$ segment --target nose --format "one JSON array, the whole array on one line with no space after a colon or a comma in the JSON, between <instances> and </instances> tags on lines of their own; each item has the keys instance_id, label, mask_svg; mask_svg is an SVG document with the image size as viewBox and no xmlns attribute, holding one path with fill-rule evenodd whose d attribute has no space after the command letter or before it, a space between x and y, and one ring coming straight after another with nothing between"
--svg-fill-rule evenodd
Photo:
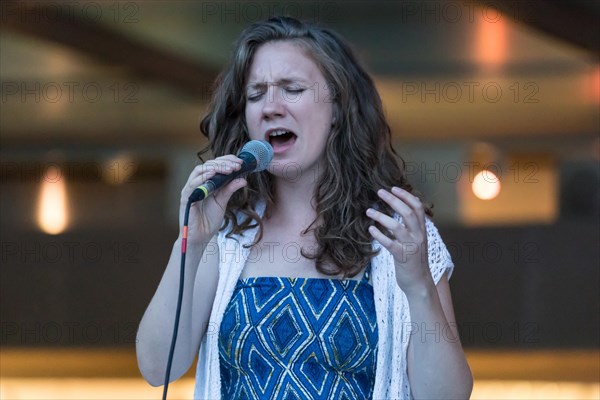
<instances>
[{"instance_id":1,"label":"nose","mask_svg":"<svg viewBox=\"0 0 600 400\"><path fill-rule=\"evenodd\" d=\"M264 98L263 103L262 114L264 119L271 119L284 116L286 111L285 99L283 98L282 91L279 85L273 84L268 85L268 90Z\"/></svg>"}]
</instances>

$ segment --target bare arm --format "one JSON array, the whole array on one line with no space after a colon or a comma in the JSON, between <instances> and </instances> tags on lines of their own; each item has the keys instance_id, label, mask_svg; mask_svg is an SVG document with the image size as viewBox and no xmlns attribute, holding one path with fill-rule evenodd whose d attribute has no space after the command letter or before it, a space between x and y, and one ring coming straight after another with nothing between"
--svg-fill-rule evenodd
<instances>
[{"instance_id":1,"label":"bare arm","mask_svg":"<svg viewBox=\"0 0 600 400\"><path fill-rule=\"evenodd\" d=\"M449 285L445 274L436 286L419 294L412 295L409 299L410 312L414 330L411 336L408 348L408 374L414 399L468 399L471 393L473 381L459 338L454 315Z\"/></svg>"},{"instance_id":2,"label":"bare arm","mask_svg":"<svg viewBox=\"0 0 600 400\"><path fill-rule=\"evenodd\" d=\"M184 293L177 340L171 372L171 381L178 379L189 369L198 351L200 342L205 333L215 295L218 278L218 254L214 238L211 242L198 246L194 249L189 248L187 253L184 286ZM153 386L163 385L173 331L180 277L180 258L181 238L178 238L173 247L172 253L158 288L143 317L138 330L136 349L139 368L145 379Z\"/></svg>"},{"instance_id":3,"label":"bare arm","mask_svg":"<svg viewBox=\"0 0 600 400\"><path fill-rule=\"evenodd\" d=\"M245 179L240 178L232 181L211 196L200 202L195 203L190 209L184 288L178 334L169 381L176 380L188 370L198 351L200 343L206 331L215 296L218 280L219 255L215 236L222 223L227 203L234 192L246 185ZM136 350L139 368L145 379L153 386L158 386L164 383L167 362L172 338L180 280L181 235L175 243L168 263L160 283L141 321L137 336ZM239 169L242 161L234 155L226 155L196 167L192 172L181 193L180 216L180 226L183 225L184 214L188 199L193 190L218 173L227 174Z\"/></svg>"}]
</instances>

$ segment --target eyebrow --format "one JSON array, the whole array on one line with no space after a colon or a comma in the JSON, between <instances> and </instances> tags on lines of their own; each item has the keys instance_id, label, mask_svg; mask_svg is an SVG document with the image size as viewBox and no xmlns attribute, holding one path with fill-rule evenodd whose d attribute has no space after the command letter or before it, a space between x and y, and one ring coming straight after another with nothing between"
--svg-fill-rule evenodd
<instances>
[{"instance_id":1,"label":"eyebrow","mask_svg":"<svg viewBox=\"0 0 600 400\"><path fill-rule=\"evenodd\" d=\"M307 83L309 82L304 79L299 77L290 77L288 78L284 78L277 81L273 83L271 82L251 82L246 85L246 89L250 89L262 87L269 85L267 84L283 85L291 83Z\"/></svg>"}]
</instances>

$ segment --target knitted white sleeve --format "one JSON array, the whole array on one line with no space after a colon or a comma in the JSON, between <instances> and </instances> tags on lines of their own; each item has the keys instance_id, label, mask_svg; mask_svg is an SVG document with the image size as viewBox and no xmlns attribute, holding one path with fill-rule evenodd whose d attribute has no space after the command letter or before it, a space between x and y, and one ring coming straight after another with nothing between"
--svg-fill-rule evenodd
<instances>
[{"instance_id":1,"label":"knitted white sleeve","mask_svg":"<svg viewBox=\"0 0 600 400\"><path fill-rule=\"evenodd\" d=\"M434 282L437 284L442 277L444 273L448 272L447 276L449 280L454 268L454 265L451 259L449 252L433 222L428 218L426 218L426 224L428 247L428 256L429 266Z\"/></svg>"}]
</instances>

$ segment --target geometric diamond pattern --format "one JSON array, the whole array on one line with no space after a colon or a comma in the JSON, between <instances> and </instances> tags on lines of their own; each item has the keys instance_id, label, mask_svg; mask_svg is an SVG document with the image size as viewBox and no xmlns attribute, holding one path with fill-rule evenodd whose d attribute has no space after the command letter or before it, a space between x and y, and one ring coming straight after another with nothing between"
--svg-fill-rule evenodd
<instances>
[{"instance_id":1,"label":"geometric diamond pattern","mask_svg":"<svg viewBox=\"0 0 600 400\"><path fill-rule=\"evenodd\" d=\"M305 377L303 381L313 389L319 396L323 396L323 390L329 380L330 382L332 373L329 371L321 367L315 353L312 353L305 361L301 363L300 370L301 375Z\"/></svg>"},{"instance_id":2,"label":"geometric diamond pattern","mask_svg":"<svg viewBox=\"0 0 600 400\"><path fill-rule=\"evenodd\" d=\"M261 311L263 308L269 304L269 301L273 299L276 294L277 296L279 285L275 282L267 281L262 284L253 287L252 290L253 305L256 307L257 311Z\"/></svg>"},{"instance_id":3,"label":"geometric diamond pattern","mask_svg":"<svg viewBox=\"0 0 600 400\"><path fill-rule=\"evenodd\" d=\"M233 304L232 308L230 311L233 317L231 317L226 320L222 321L221 330L222 333L219 337L220 346L223 350L227 357L232 357L232 349L234 341L233 339L235 332L239 331L240 323L240 317L239 304Z\"/></svg>"},{"instance_id":4,"label":"geometric diamond pattern","mask_svg":"<svg viewBox=\"0 0 600 400\"><path fill-rule=\"evenodd\" d=\"M363 281L350 280L307 278L262 277L239 279L224 314L218 337L221 374L222 399L258 398L263 399L371 399L374 383L378 337L373 288L368 282L369 265Z\"/></svg>"},{"instance_id":5,"label":"geometric diamond pattern","mask_svg":"<svg viewBox=\"0 0 600 400\"><path fill-rule=\"evenodd\" d=\"M271 378L273 374L274 368L265 357L260 354L257 350L255 346L252 346L250 353L250 362L249 369L253 371L257 377L257 382L261 390L261 394L264 395L267 387Z\"/></svg>"},{"instance_id":6,"label":"geometric diamond pattern","mask_svg":"<svg viewBox=\"0 0 600 400\"><path fill-rule=\"evenodd\" d=\"M328 279L317 279L313 280L307 280L301 287L302 294L303 294L307 304L310 308L313 315L317 320L321 316L326 309L330 301L335 297L336 291L336 285Z\"/></svg>"},{"instance_id":7,"label":"geometric diamond pattern","mask_svg":"<svg viewBox=\"0 0 600 400\"><path fill-rule=\"evenodd\" d=\"M331 335L328 335L331 348L333 352L335 362L339 362L339 368L342 368L346 366L360 350L359 343L360 338L355 326L352 321L346 309L344 310L339 321L331 332Z\"/></svg>"},{"instance_id":8,"label":"geometric diamond pattern","mask_svg":"<svg viewBox=\"0 0 600 400\"><path fill-rule=\"evenodd\" d=\"M288 303L275 317L269 324L267 329L270 335L272 344L274 346L278 353L285 357L292 348L294 344L300 339L302 332L294 317L294 315L289 304Z\"/></svg>"}]
</instances>

